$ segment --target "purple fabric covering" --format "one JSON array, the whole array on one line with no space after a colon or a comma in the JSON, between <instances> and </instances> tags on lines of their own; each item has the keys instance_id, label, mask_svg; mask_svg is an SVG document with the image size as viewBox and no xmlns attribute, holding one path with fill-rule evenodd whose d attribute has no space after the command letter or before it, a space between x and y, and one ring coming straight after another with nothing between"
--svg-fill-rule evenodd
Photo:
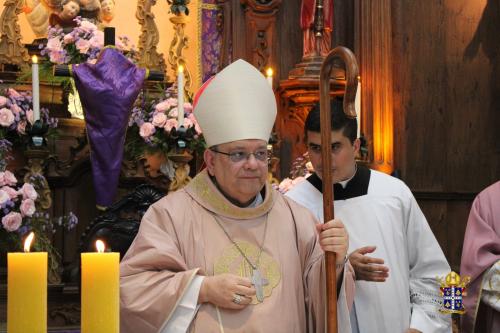
<instances>
[{"instance_id":1,"label":"purple fabric covering","mask_svg":"<svg viewBox=\"0 0 500 333\"><path fill-rule=\"evenodd\" d=\"M202 46L201 48L202 52L201 60L202 64L202 82L204 82L218 72L221 66L220 62L220 58L222 42L222 34L217 22L219 20L218 15L221 10L213 8L214 7L209 5L214 5L218 2L215 0L204 0L201 8L202 28L201 26Z\"/></svg>"},{"instance_id":2,"label":"purple fabric covering","mask_svg":"<svg viewBox=\"0 0 500 333\"><path fill-rule=\"evenodd\" d=\"M106 48L101 54L96 64L85 63L73 67L73 75L81 100L84 112L87 131L91 152L91 160L94 186L96 191L96 205L107 207L112 203L117 189L123 154L125 136L130 112L143 84L145 76L145 69L138 68L119 52L112 48Z\"/></svg>"},{"instance_id":3,"label":"purple fabric covering","mask_svg":"<svg viewBox=\"0 0 500 333\"><path fill-rule=\"evenodd\" d=\"M475 332L487 333L492 332L499 332L500 324L500 313L480 302L479 295L481 289L483 274L495 263L500 259L500 180L482 191L476 198L473 203L469 217L466 230L462 254L460 275L471 277L471 283L467 291L467 295L464 299L464 304L466 308L466 314L462 316L462 332L467 333L473 332L476 326ZM478 316L484 319L478 321ZM480 311L478 313L478 308L481 303ZM482 324L482 328L477 327Z\"/></svg>"}]
</instances>

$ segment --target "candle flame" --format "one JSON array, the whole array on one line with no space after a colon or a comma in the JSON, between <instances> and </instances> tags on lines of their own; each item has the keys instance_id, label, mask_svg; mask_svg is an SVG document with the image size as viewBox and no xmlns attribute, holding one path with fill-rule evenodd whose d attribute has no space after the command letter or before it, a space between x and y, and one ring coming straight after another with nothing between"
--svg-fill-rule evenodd
<instances>
[{"instance_id":1,"label":"candle flame","mask_svg":"<svg viewBox=\"0 0 500 333\"><path fill-rule=\"evenodd\" d=\"M267 78L268 77L272 77L273 75L273 70L270 66L266 71Z\"/></svg>"},{"instance_id":2,"label":"candle flame","mask_svg":"<svg viewBox=\"0 0 500 333\"><path fill-rule=\"evenodd\" d=\"M24 247L24 252L30 252L30 247L35 235L34 236L34 232L31 232L27 237L25 240Z\"/></svg>"},{"instance_id":3,"label":"candle flame","mask_svg":"<svg viewBox=\"0 0 500 333\"><path fill-rule=\"evenodd\" d=\"M96 243L96 248L98 253L103 253L105 249L105 246L103 241L99 240L97 240Z\"/></svg>"},{"instance_id":4,"label":"candle flame","mask_svg":"<svg viewBox=\"0 0 500 333\"><path fill-rule=\"evenodd\" d=\"M32 59L32 63L36 64L37 62L38 64L38 59L36 55L33 55Z\"/></svg>"},{"instance_id":5,"label":"candle flame","mask_svg":"<svg viewBox=\"0 0 500 333\"><path fill-rule=\"evenodd\" d=\"M183 73L184 71L184 67L181 65L179 65L178 70L179 73Z\"/></svg>"}]
</instances>

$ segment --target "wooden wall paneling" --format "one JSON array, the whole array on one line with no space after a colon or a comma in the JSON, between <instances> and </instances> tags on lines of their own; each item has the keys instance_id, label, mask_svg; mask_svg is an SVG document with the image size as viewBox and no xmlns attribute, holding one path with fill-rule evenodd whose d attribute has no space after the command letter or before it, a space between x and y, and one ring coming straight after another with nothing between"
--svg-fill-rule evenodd
<instances>
[{"instance_id":1,"label":"wooden wall paneling","mask_svg":"<svg viewBox=\"0 0 500 333\"><path fill-rule=\"evenodd\" d=\"M392 73L392 25L391 0L373 0L371 1L359 1L356 6L360 12L359 19L360 30L359 43L360 72L362 87L362 129L365 134L369 144L371 167L389 173L394 170L393 151L393 126Z\"/></svg>"},{"instance_id":2,"label":"wooden wall paneling","mask_svg":"<svg viewBox=\"0 0 500 333\"><path fill-rule=\"evenodd\" d=\"M301 61L303 52L303 33L300 27L300 14L301 0L286 0L280 8L277 14L277 21L276 25L277 29L277 56L279 60L277 63L277 72L275 76L275 86L279 85L279 81L287 79L289 71L298 63Z\"/></svg>"},{"instance_id":3,"label":"wooden wall paneling","mask_svg":"<svg viewBox=\"0 0 500 333\"><path fill-rule=\"evenodd\" d=\"M344 46L348 48L357 54L355 51L355 24L356 20L355 11L355 1L334 0L334 27L332 37L332 48L339 46ZM358 61L359 64L359 58Z\"/></svg>"},{"instance_id":4,"label":"wooden wall paneling","mask_svg":"<svg viewBox=\"0 0 500 333\"><path fill-rule=\"evenodd\" d=\"M277 42L276 19L282 0L254 1L256 0L240 0L245 7L245 23L246 29L245 33L246 39L245 59L246 59L261 71L264 72L267 67L271 67L276 68L277 60Z\"/></svg>"},{"instance_id":5,"label":"wooden wall paneling","mask_svg":"<svg viewBox=\"0 0 500 333\"><path fill-rule=\"evenodd\" d=\"M446 58L447 82L443 85L446 90L448 122L453 125L449 127L448 148L445 158L448 162L447 187L455 191L479 191L500 178L500 45L498 41L498 31L500 31L500 6L498 1L489 0L469 1L458 1L446 0L445 30L446 38Z\"/></svg>"}]
</instances>

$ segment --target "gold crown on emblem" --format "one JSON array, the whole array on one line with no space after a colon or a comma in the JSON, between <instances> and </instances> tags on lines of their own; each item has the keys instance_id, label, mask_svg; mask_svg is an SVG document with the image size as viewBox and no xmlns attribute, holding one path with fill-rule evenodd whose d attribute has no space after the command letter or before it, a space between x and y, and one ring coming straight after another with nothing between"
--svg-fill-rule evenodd
<instances>
[{"instance_id":1,"label":"gold crown on emblem","mask_svg":"<svg viewBox=\"0 0 500 333\"><path fill-rule=\"evenodd\" d=\"M440 312L447 313L456 313L461 314L465 313L465 309L463 305L463 297L466 296L466 287L470 281L470 277L466 276L462 277L452 270L444 279L437 276L437 280L440 284L440 293L443 298L443 303Z\"/></svg>"}]
</instances>

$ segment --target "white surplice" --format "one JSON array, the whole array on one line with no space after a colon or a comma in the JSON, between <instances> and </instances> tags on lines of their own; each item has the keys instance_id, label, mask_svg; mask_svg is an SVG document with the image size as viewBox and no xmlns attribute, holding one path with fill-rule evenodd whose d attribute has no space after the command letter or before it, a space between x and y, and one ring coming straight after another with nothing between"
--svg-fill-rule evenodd
<instances>
[{"instance_id":1,"label":"white surplice","mask_svg":"<svg viewBox=\"0 0 500 333\"><path fill-rule=\"evenodd\" d=\"M335 200L335 216L341 219L349 233L350 244L349 253L361 247L372 245L378 247L370 256L382 258L389 269L389 278L384 282L371 282L356 280L356 291L354 303L355 313L351 313L351 320L353 331L376 333L403 333L410 327L426 333L437 332L451 332L451 317L439 312L441 298L436 277L444 277L450 272L450 268L442 251L426 220L409 188L401 181L395 178L370 169L366 193L344 200ZM319 220L323 221L323 210L322 193L307 180L294 186L286 195L311 210ZM352 323L353 319L358 322Z\"/></svg>"}]
</instances>

